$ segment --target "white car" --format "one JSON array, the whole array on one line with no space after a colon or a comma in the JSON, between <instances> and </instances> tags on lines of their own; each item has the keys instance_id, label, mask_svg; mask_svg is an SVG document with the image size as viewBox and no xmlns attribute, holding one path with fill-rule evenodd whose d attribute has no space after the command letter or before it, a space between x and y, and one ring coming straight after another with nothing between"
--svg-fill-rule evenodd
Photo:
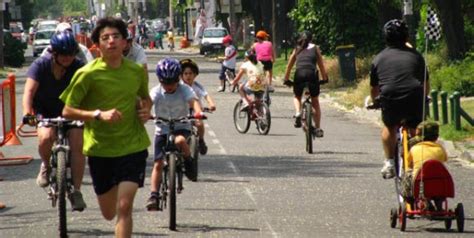
<instances>
[{"instance_id":1,"label":"white car","mask_svg":"<svg viewBox=\"0 0 474 238\"><path fill-rule=\"evenodd\" d=\"M217 51L221 50L225 48L223 44L222 43L224 37L229 34L226 28L216 27L212 27L204 29L201 41L200 50L200 54L205 54L208 52Z\"/></svg>"},{"instance_id":2,"label":"white car","mask_svg":"<svg viewBox=\"0 0 474 238\"><path fill-rule=\"evenodd\" d=\"M43 21L39 21L37 27L37 31L48 30L52 30L54 31L59 23L57 20L41 20Z\"/></svg>"},{"instance_id":3,"label":"white car","mask_svg":"<svg viewBox=\"0 0 474 238\"><path fill-rule=\"evenodd\" d=\"M33 56L36 57L42 53L45 48L49 46L51 37L56 32L53 30L40 30L42 31L37 31L34 36L33 42L32 44Z\"/></svg>"}]
</instances>

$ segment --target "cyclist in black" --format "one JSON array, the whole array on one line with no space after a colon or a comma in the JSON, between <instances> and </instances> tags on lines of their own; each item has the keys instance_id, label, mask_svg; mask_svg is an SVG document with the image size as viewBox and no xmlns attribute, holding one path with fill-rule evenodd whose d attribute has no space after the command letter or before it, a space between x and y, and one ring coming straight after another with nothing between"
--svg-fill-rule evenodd
<instances>
[{"instance_id":1,"label":"cyclist in black","mask_svg":"<svg viewBox=\"0 0 474 238\"><path fill-rule=\"evenodd\" d=\"M370 75L371 94L372 100L379 96L382 108L382 120L384 124L382 131L382 140L384 151L386 158L384 165L381 171L382 175L385 179L391 178L395 176L394 164L397 129L402 121L405 121L405 125L410 128L411 134L414 134L415 128L422 120L424 97L424 91L429 92L428 77L426 69L425 62L421 54L407 44L408 36L408 30L406 25L402 20L394 19L389 21L385 24L383 29L387 46L375 58L372 63ZM427 82L425 88L423 82Z\"/></svg>"},{"instance_id":2,"label":"cyclist in black","mask_svg":"<svg viewBox=\"0 0 474 238\"><path fill-rule=\"evenodd\" d=\"M293 90L294 94L294 104L296 112L294 126L297 128L301 127L301 99L305 86L308 86L311 97L312 106L314 110L313 118L315 127L314 132L316 137L323 137L324 133L320 127L321 113L319 101L320 87L321 82L323 81L327 82L328 77L320 50L318 46L312 43L312 34L308 31L303 31L298 38L296 48L291 55L285 73L285 84L288 85L289 81L289 75L293 66L296 61L296 67ZM320 81L318 71L318 67L321 72L323 80Z\"/></svg>"}]
</instances>

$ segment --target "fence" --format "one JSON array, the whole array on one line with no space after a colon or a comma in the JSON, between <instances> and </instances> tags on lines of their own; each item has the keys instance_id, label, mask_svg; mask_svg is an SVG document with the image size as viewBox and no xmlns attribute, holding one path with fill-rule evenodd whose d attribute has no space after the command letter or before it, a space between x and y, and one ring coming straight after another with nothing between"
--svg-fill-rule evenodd
<instances>
[{"instance_id":1,"label":"fence","mask_svg":"<svg viewBox=\"0 0 474 238\"><path fill-rule=\"evenodd\" d=\"M15 75L11 73L6 77L8 78L1 83L1 112L2 114L0 119L1 123L2 135L0 143L0 146L9 145L22 145L16 134L16 106ZM32 156L21 156L17 157L0 157L0 166L26 164L32 161Z\"/></svg>"},{"instance_id":2,"label":"fence","mask_svg":"<svg viewBox=\"0 0 474 238\"><path fill-rule=\"evenodd\" d=\"M454 92L449 98L449 113L450 115L449 120L454 126L456 130L461 130L461 118L463 118L472 126L474 126L474 121L470 115L461 107L460 98L461 96L459 92ZM448 124L448 93L443 91L439 92L436 90L432 90L430 94L431 94L433 119L436 121L440 121L439 112L439 105L441 105L441 124ZM438 103L439 98L441 100L441 104Z\"/></svg>"}]
</instances>

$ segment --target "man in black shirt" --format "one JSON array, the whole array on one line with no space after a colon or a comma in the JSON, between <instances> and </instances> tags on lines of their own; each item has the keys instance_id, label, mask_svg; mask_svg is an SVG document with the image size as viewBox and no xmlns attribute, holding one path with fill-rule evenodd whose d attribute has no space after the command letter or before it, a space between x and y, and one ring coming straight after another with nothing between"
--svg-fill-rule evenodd
<instances>
[{"instance_id":1,"label":"man in black shirt","mask_svg":"<svg viewBox=\"0 0 474 238\"><path fill-rule=\"evenodd\" d=\"M395 173L394 165L396 140L397 129L403 120L412 133L418 124L423 120L423 115L424 92L429 92L428 77L426 69L425 62L421 54L414 49L407 45L408 35L408 30L406 24L398 19L388 21L384 26L384 31L387 47L378 54L373 61L370 74L371 95L372 99L379 97L382 105L382 120L384 124L382 131L382 140L386 159L383 167L381 171L383 177L386 179L394 177Z\"/></svg>"}]
</instances>

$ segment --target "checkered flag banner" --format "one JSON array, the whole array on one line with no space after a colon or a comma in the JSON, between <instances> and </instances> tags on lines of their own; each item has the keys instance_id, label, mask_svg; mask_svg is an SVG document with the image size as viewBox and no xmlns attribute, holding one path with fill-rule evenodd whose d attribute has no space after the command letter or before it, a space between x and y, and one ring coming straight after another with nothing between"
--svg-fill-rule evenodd
<instances>
[{"instance_id":1,"label":"checkered flag banner","mask_svg":"<svg viewBox=\"0 0 474 238\"><path fill-rule=\"evenodd\" d=\"M427 14L427 22L425 28L425 37L431 40L439 40L441 37L441 26L437 15L435 11L429 6L428 5Z\"/></svg>"}]
</instances>

